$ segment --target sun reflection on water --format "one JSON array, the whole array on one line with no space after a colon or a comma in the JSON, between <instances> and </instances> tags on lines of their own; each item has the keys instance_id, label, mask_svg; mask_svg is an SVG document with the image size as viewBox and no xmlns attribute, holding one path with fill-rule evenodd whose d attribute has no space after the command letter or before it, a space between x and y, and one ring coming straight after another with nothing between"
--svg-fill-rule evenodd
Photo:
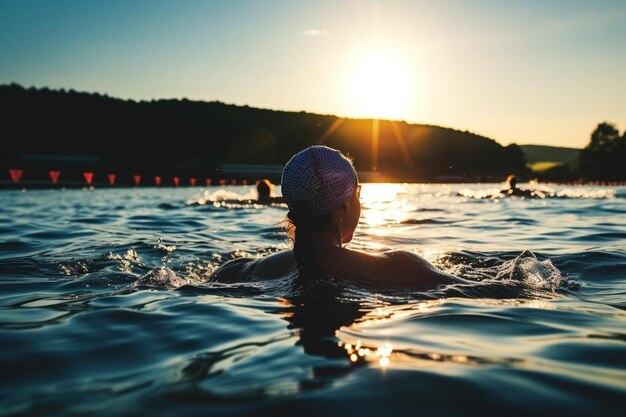
<instances>
[{"instance_id":1,"label":"sun reflection on water","mask_svg":"<svg viewBox=\"0 0 626 417\"><path fill-rule=\"evenodd\" d=\"M370 362L377 361L382 368L390 366L390 360L393 350L393 346L388 342L381 346L376 347L375 349L371 349L368 347L363 346L361 340L356 340L355 344L338 342L338 347L343 347L347 354L350 361L354 363L360 360L365 360Z\"/></svg>"},{"instance_id":2,"label":"sun reflection on water","mask_svg":"<svg viewBox=\"0 0 626 417\"><path fill-rule=\"evenodd\" d=\"M396 200L398 195L406 192L404 184L384 184L370 183L363 186L361 193L361 201L365 204L370 204L384 202L391 202Z\"/></svg>"},{"instance_id":3,"label":"sun reflection on water","mask_svg":"<svg viewBox=\"0 0 626 417\"><path fill-rule=\"evenodd\" d=\"M408 218L408 213L415 210L415 206L409 203L407 198L402 196L406 191L406 187L401 184L368 184L362 189L361 199L361 203L364 209L362 213L361 221L364 226L371 229L368 233L373 233L381 236L385 236L389 233L386 229L391 224L401 223ZM383 228L380 227L387 224L387 227Z\"/></svg>"}]
</instances>

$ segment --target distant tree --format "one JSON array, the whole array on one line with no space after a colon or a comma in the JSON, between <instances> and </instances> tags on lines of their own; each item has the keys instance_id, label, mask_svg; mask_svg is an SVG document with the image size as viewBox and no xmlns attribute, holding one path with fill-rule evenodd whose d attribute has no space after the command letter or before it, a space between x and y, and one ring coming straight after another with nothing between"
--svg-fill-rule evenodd
<instances>
[{"instance_id":1,"label":"distant tree","mask_svg":"<svg viewBox=\"0 0 626 417\"><path fill-rule=\"evenodd\" d=\"M626 132L621 137L618 130L615 125L607 122L601 122L591 134L590 143L581 151L579 162L579 167L582 177L588 180L622 180L626 179L626 166L623 161L626 161Z\"/></svg>"},{"instance_id":2,"label":"distant tree","mask_svg":"<svg viewBox=\"0 0 626 417\"><path fill-rule=\"evenodd\" d=\"M526 175L528 171L526 158L524 152L520 146L514 143L504 147L505 166L512 172L522 176Z\"/></svg>"}]
</instances>

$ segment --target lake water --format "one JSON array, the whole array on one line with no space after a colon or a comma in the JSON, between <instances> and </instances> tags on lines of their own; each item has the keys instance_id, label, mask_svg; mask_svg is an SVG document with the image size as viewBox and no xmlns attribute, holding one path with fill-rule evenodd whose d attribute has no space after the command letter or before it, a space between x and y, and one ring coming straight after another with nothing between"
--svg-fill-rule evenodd
<instances>
[{"instance_id":1,"label":"lake water","mask_svg":"<svg viewBox=\"0 0 626 417\"><path fill-rule=\"evenodd\" d=\"M393 288L381 290L335 281L324 293L306 294L287 279L264 283L222 284L209 280L210 273L224 261L241 256L256 257L290 247L281 226L286 207L200 204L206 198L244 198L253 191L248 187L7 191L0 193L0 414L60 416L89 415L358 415L496 415L623 416L626 405L626 187L553 187L554 197L541 199L492 198L499 184L449 185L365 185L362 192L363 214L351 247L371 251L399 248L417 252L442 269L476 282L472 285L441 287L424 292Z\"/></svg>"}]
</instances>

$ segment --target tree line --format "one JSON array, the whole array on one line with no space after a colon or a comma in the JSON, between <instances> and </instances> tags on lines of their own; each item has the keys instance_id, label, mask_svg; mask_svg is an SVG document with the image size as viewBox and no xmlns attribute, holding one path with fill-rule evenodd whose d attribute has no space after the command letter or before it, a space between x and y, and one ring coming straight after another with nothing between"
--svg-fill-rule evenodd
<instances>
[{"instance_id":1,"label":"tree line","mask_svg":"<svg viewBox=\"0 0 626 417\"><path fill-rule=\"evenodd\" d=\"M470 132L430 125L381 120L340 118L336 116L301 112L287 112L226 104L218 101L209 102L172 99L145 101L123 100L100 94L42 88L25 88L16 84L0 86L0 135L3 149L0 161L3 170L25 163L24 155L40 154L55 155L85 155L98 158L101 162L95 171L154 175L209 176L219 171L220 163L283 165L293 154L310 145L321 143L341 150L350 155L359 171L379 171L387 181L434 181L444 179L472 181L500 181L511 172L523 176L528 173L523 151L515 144L504 147L494 140ZM41 166L41 170L58 168ZM377 137L377 145L372 141Z\"/></svg>"},{"instance_id":2,"label":"tree line","mask_svg":"<svg viewBox=\"0 0 626 417\"><path fill-rule=\"evenodd\" d=\"M538 174L539 179L550 181L569 181L573 180L592 181L626 181L626 175L626 134L626 130L620 135L616 126L608 122L600 122L591 134L589 143L579 153L578 160L573 163L563 163Z\"/></svg>"},{"instance_id":3,"label":"tree line","mask_svg":"<svg viewBox=\"0 0 626 417\"><path fill-rule=\"evenodd\" d=\"M589 144L581 151L579 162L579 170L582 177L589 180L614 181L621 181L626 180L626 129L620 137L618 130L615 125L607 122L601 122L592 133Z\"/></svg>"}]
</instances>

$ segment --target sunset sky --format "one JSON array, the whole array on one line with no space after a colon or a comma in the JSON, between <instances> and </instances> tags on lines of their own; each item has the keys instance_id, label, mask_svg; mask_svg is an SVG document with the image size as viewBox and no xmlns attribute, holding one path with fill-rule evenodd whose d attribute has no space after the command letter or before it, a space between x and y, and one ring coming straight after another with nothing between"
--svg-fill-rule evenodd
<instances>
[{"instance_id":1,"label":"sunset sky","mask_svg":"<svg viewBox=\"0 0 626 417\"><path fill-rule=\"evenodd\" d=\"M182 98L209 100L283 110L305 111L351 117L378 117L445 126L486 135L505 145L512 142L584 147L594 126L605 120L616 123L622 132L626 127L626 1L333 1L327 0L305 1L59 1L0 0L0 83L16 82L26 86L62 88L101 93L131 99Z\"/></svg>"}]
</instances>

